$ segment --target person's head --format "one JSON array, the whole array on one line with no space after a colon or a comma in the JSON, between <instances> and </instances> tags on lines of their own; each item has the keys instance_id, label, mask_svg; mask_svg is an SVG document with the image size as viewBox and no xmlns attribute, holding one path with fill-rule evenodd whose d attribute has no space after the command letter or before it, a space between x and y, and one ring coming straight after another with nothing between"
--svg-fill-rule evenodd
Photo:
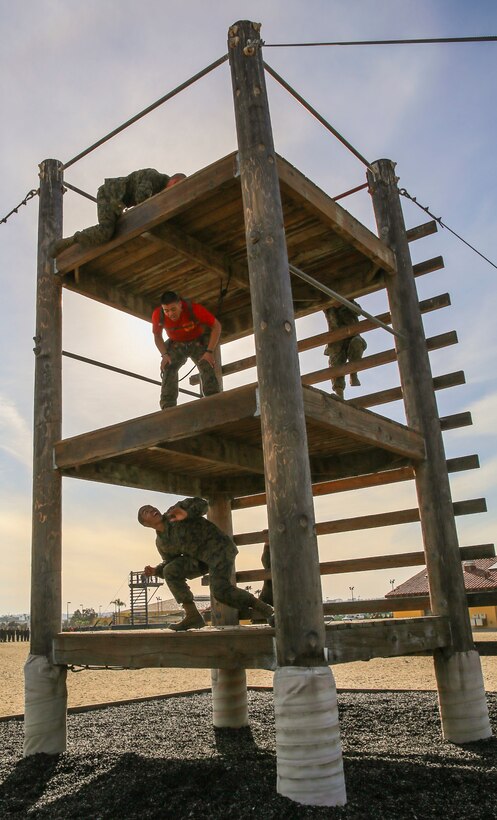
<instances>
[{"instance_id":1,"label":"person's head","mask_svg":"<svg viewBox=\"0 0 497 820\"><path fill-rule=\"evenodd\" d=\"M178 320L181 314L182 308L181 297L173 291L166 291L161 296L161 305L164 312L168 317L174 321Z\"/></svg>"},{"instance_id":2,"label":"person's head","mask_svg":"<svg viewBox=\"0 0 497 820\"><path fill-rule=\"evenodd\" d=\"M138 511L138 519L139 523L146 527L156 528L156 526L162 522L162 515L158 509L150 505L143 505Z\"/></svg>"},{"instance_id":3,"label":"person's head","mask_svg":"<svg viewBox=\"0 0 497 820\"><path fill-rule=\"evenodd\" d=\"M177 173L172 176L169 179L166 185L166 189L170 188L172 187L186 178L186 175L182 173Z\"/></svg>"}]
</instances>

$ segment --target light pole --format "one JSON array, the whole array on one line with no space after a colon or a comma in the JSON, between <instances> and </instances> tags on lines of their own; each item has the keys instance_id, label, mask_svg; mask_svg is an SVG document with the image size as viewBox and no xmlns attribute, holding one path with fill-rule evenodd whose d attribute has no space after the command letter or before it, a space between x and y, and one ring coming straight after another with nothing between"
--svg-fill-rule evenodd
<instances>
[{"instance_id":1,"label":"light pole","mask_svg":"<svg viewBox=\"0 0 497 820\"><path fill-rule=\"evenodd\" d=\"M354 601L354 586L350 586L349 589L351 593L351 600Z\"/></svg>"},{"instance_id":2,"label":"light pole","mask_svg":"<svg viewBox=\"0 0 497 820\"><path fill-rule=\"evenodd\" d=\"M69 606L71 603L69 600L66 605L66 614L67 628L69 625Z\"/></svg>"}]
</instances>

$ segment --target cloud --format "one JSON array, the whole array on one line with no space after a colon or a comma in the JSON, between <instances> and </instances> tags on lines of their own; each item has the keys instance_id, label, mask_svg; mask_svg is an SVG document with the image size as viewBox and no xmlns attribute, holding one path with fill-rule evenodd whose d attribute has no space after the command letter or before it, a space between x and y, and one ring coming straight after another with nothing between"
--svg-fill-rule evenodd
<instances>
[{"instance_id":1,"label":"cloud","mask_svg":"<svg viewBox=\"0 0 497 820\"><path fill-rule=\"evenodd\" d=\"M32 462L32 446L31 431L26 421L22 416L12 401L5 397L0 395L0 448L10 456L27 468L31 470Z\"/></svg>"}]
</instances>

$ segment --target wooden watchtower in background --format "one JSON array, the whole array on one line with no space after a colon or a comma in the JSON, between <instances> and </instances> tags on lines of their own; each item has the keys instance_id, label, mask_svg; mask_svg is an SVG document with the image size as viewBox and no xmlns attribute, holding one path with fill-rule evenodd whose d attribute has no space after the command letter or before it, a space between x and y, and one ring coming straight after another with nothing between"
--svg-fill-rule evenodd
<instances>
[{"instance_id":1,"label":"wooden watchtower in background","mask_svg":"<svg viewBox=\"0 0 497 820\"><path fill-rule=\"evenodd\" d=\"M274 151L258 25L244 20L231 27L228 40L239 150L125 213L111 242L86 251L76 246L59 255L56 274L48 251L51 242L62 234L62 165L47 159L41 166L36 354L31 657L26 666L26 753L62 751L65 747L65 664L212 667L214 724L235 727L247 724L245 668L274 668L279 792L303 803L334 805L346 802L334 683L328 663L428 650L434 654L444 737L458 743L490 736L479 656L473 645L443 443L434 389L451 383L450 376L434 385L427 351L448 342L425 339L420 312L448 304L444 296L418 304L408 243L430 229L406 233L392 161L375 161L367 174L379 231L379 239ZM237 628L234 613L218 606L212 621L225 627L183 634L166 631L61 634L61 484L64 476L209 499L209 518L232 533L231 508L267 503L276 627ZM231 281L222 312L223 343L254 333L258 382L62 441L61 434L61 295L63 287L148 321L160 293L169 287L214 309L221 279ZM357 488L415 478L421 526L431 594L431 615L424 618L325 626L321 590L317 534L334 530L315 524L312 495L341 490L340 481ZM331 298L303 280L290 280L289 265L300 267L325 286L351 299L385 288L396 345L384 361L397 359L401 382L407 426L365 408L393 399L372 397L346 402L312 387L322 373L301 377L298 354L307 344L296 341L295 318L327 308ZM258 543L263 533L239 535L236 543ZM490 554L487 547L462 552L471 558ZM338 331L324 335L329 342L344 337ZM383 363L363 361L361 368ZM374 327L366 321L360 331ZM265 577L259 569L251 577Z\"/></svg>"}]
</instances>

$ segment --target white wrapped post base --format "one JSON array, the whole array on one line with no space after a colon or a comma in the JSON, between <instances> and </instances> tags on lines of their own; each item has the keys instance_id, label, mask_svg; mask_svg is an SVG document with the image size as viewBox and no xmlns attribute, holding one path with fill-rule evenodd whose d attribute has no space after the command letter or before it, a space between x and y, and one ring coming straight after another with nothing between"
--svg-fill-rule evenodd
<instances>
[{"instance_id":1,"label":"white wrapped post base","mask_svg":"<svg viewBox=\"0 0 497 820\"><path fill-rule=\"evenodd\" d=\"M24 668L25 684L25 732L23 753L25 757L38 753L57 754L66 751L66 722L67 708L66 667L51 665L45 655L33 655L29 654Z\"/></svg>"},{"instance_id":2,"label":"white wrapped post base","mask_svg":"<svg viewBox=\"0 0 497 820\"><path fill-rule=\"evenodd\" d=\"M443 736L445 740L458 744L466 743L488 738L492 735L488 712L479 654L476 650L465 652L457 652L448 659L440 655L435 655L435 670L437 682L439 706L441 716Z\"/></svg>"},{"instance_id":3,"label":"white wrapped post base","mask_svg":"<svg viewBox=\"0 0 497 820\"><path fill-rule=\"evenodd\" d=\"M283 667L276 670L274 678L274 696L276 731L277 771L277 792L303 805L341 806L346 804L346 795L339 727L336 688L330 667Z\"/></svg>"},{"instance_id":4,"label":"white wrapped post base","mask_svg":"<svg viewBox=\"0 0 497 820\"><path fill-rule=\"evenodd\" d=\"M211 669L213 716L213 725L218 728L240 728L248 725L247 689L245 669Z\"/></svg>"}]
</instances>

